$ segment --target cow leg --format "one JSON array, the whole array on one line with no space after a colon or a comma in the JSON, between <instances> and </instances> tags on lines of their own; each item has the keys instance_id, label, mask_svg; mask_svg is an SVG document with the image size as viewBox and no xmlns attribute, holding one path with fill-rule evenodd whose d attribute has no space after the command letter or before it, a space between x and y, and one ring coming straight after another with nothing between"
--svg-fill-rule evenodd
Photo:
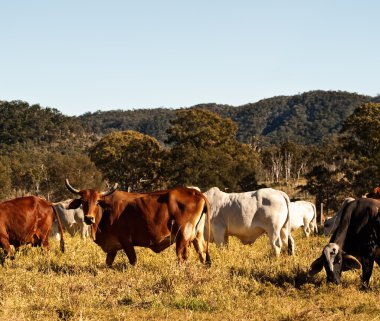
<instances>
[{"instance_id":1,"label":"cow leg","mask_svg":"<svg viewBox=\"0 0 380 321\"><path fill-rule=\"evenodd\" d=\"M14 258L14 253L12 253L11 247L9 242L8 235L5 233L0 233L0 246L3 248L5 255L6 256L12 259ZM4 262L3 260L2 264Z\"/></svg>"},{"instance_id":2,"label":"cow leg","mask_svg":"<svg viewBox=\"0 0 380 321\"><path fill-rule=\"evenodd\" d=\"M206 248L206 243L204 239L202 234L198 235L197 235L195 239L192 242L197 253L198 253L200 261L204 264L206 261L206 255L207 257Z\"/></svg>"},{"instance_id":3,"label":"cow leg","mask_svg":"<svg viewBox=\"0 0 380 321\"><path fill-rule=\"evenodd\" d=\"M48 236L49 232L42 241L42 245L44 249L49 250L50 250L49 239L48 241Z\"/></svg>"},{"instance_id":4,"label":"cow leg","mask_svg":"<svg viewBox=\"0 0 380 321\"><path fill-rule=\"evenodd\" d=\"M80 225L80 231L82 240L84 240L88 235L88 228L87 224L86 224L83 222L79 223Z\"/></svg>"},{"instance_id":5,"label":"cow leg","mask_svg":"<svg viewBox=\"0 0 380 321\"><path fill-rule=\"evenodd\" d=\"M272 248L273 252L273 253L277 258L281 253L282 242L281 240L280 233L276 233L275 231L271 231L271 233L268 233L270 244Z\"/></svg>"},{"instance_id":6,"label":"cow leg","mask_svg":"<svg viewBox=\"0 0 380 321\"><path fill-rule=\"evenodd\" d=\"M33 241L32 245L35 246L39 246L43 247L48 250L50 249L49 240L48 242L48 237L50 233L50 228L46 228L42 227L36 231L35 235L33 235Z\"/></svg>"},{"instance_id":7,"label":"cow leg","mask_svg":"<svg viewBox=\"0 0 380 321\"><path fill-rule=\"evenodd\" d=\"M189 241L186 240L183 236L184 235L178 235L176 241L176 252L179 265L180 264L185 260L188 258L188 251Z\"/></svg>"},{"instance_id":8,"label":"cow leg","mask_svg":"<svg viewBox=\"0 0 380 321\"><path fill-rule=\"evenodd\" d=\"M295 249L294 240L292 236L288 231L287 225L286 227L283 227L280 232L282 243L285 245L283 246L287 246L288 250L288 255L293 255Z\"/></svg>"},{"instance_id":9,"label":"cow leg","mask_svg":"<svg viewBox=\"0 0 380 321\"><path fill-rule=\"evenodd\" d=\"M51 228L49 228L44 231L41 232L43 233L42 236L43 236L41 241L42 243L42 245L45 249L50 250L49 240L49 236L51 232Z\"/></svg>"},{"instance_id":10,"label":"cow leg","mask_svg":"<svg viewBox=\"0 0 380 321\"><path fill-rule=\"evenodd\" d=\"M56 221L54 221L52 225L51 231L51 235L58 241L60 241L61 237L61 236L58 230L58 225Z\"/></svg>"},{"instance_id":11,"label":"cow leg","mask_svg":"<svg viewBox=\"0 0 380 321\"><path fill-rule=\"evenodd\" d=\"M108 252L106 258L106 265L109 267L111 267L113 263L117 253L117 251L111 251L113 252Z\"/></svg>"},{"instance_id":12,"label":"cow leg","mask_svg":"<svg viewBox=\"0 0 380 321\"><path fill-rule=\"evenodd\" d=\"M295 243L293 238L291 234L289 234L288 237L288 255L294 255L295 249Z\"/></svg>"},{"instance_id":13,"label":"cow leg","mask_svg":"<svg viewBox=\"0 0 380 321\"><path fill-rule=\"evenodd\" d=\"M123 246L123 249L127 256L131 265L135 266L137 262L137 258L136 253L133 246L128 244L128 245Z\"/></svg>"},{"instance_id":14,"label":"cow leg","mask_svg":"<svg viewBox=\"0 0 380 321\"><path fill-rule=\"evenodd\" d=\"M308 226L304 226L304 232L306 237L309 237L310 236L310 232L311 232L309 227Z\"/></svg>"},{"instance_id":15,"label":"cow leg","mask_svg":"<svg viewBox=\"0 0 380 321\"><path fill-rule=\"evenodd\" d=\"M374 262L374 258L372 256L370 257L362 258L361 262L362 264L362 283L365 288L368 288L369 286L369 281L372 274Z\"/></svg>"},{"instance_id":16,"label":"cow leg","mask_svg":"<svg viewBox=\"0 0 380 321\"><path fill-rule=\"evenodd\" d=\"M222 244L228 245L228 237L226 229L226 226L225 226L221 224L216 224L212 225L212 232L215 244L218 246L224 245Z\"/></svg>"}]
</instances>

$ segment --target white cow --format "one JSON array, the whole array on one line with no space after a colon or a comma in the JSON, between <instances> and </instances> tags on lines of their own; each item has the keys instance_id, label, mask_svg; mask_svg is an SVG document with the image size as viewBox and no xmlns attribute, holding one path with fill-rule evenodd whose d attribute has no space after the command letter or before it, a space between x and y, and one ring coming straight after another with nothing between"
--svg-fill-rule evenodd
<instances>
[{"instance_id":1,"label":"white cow","mask_svg":"<svg viewBox=\"0 0 380 321\"><path fill-rule=\"evenodd\" d=\"M204 193L209 201L211 206L211 238L218 246L222 244L227 244L229 235L236 236L241 240L243 244L252 244L262 234L267 233L273 251L276 256L280 255L282 244L288 245L288 254L294 254L294 241L290 232L290 211L289 213L290 201L286 193L269 188L260 189L252 192L238 193L226 193L221 191L216 186Z\"/></svg>"},{"instance_id":2,"label":"white cow","mask_svg":"<svg viewBox=\"0 0 380 321\"><path fill-rule=\"evenodd\" d=\"M306 201L296 201L290 203L290 210L292 214L291 217L291 232L303 226L303 231L308 238L311 232L317 234L318 230L316 216L316 209L314 204L310 202Z\"/></svg>"},{"instance_id":3,"label":"white cow","mask_svg":"<svg viewBox=\"0 0 380 321\"><path fill-rule=\"evenodd\" d=\"M85 239L88 235L88 225L84 221L84 215L83 211L82 206L76 209L67 209L68 205L74 200L70 199L64 201L58 202L53 204L60 218L62 224L62 228L68 232L73 237L78 231L80 234L82 239ZM60 235L58 231L57 221L55 219L53 222L51 235L55 237L56 239L60 240Z\"/></svg>"},{"instance_id":4,"label":"white cow","mask_svg":"<svg viewBox=\"0 0 380 321\"><path fill-rule=\"evenodd\" d=\"M350 197L346 198L345 198L342 204L337 213L333 216L327 219L326 220L324 223L324 229L323 231L326 236L332 235L336 229L339 224L341 217L343 211L346 205L351 202L355 200L354 198Z\"/></svg>"}]
</instances>

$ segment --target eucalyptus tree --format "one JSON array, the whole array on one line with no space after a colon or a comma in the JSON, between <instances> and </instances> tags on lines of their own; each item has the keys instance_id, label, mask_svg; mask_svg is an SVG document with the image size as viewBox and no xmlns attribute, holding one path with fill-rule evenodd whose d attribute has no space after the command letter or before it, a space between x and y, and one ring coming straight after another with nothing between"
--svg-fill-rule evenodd
<instances>
[{"instance_id":1,"label":"eucalyptus tree","mask_svg":"<svg viewBox=\"0 0 380 321\"><path fill-rule=\"evenodd\" d=\"M349 156L346 162L345 171L347 176L352 182L351 188L357 196L369 191L374 187L380 185L380 167L379 163L380 153L380 103L366 103L356 109L352 115L347 118L342 127L342 137L343 149Z\"/></svg>"},{"instance_id":2,"label":"eucalyptus tree","mask_svg":"<svg viewBox=\"0 0 380 321\"><path fill-rule=\"evenodd\" d=\"M212 112L200 109L178 110L175 119L171 121L171 125L167 131L168 137L166 143L170 146L170 151L166 160L165 173L171 185L196 185L204 189L214 186L230 191L240 191L248 188L253 189L256 184L255 171L258 165L258 156L254 149L249 145L238 142L236 138L237 126L231 119L222 117ZM247 178L251 178L251 183L247 184Z\"/></svg>"},{"instance_id":3,"label":"eucalyptus tree","mask_svg":"<svg viewBox=\"0 0 380 321\"><path fill-rule=\"evenodd\" d=\"M90 150L90 158L101 171L105 179L113 183L118 182L122 189L126 190L130 187L134 191L151 191L162 187L165 185L160 175L162 159L165 153L164 147L154 138L135 131L127 130L129 131L115 131L105 136L96 143Z\"/></svg>"}]
</instances>

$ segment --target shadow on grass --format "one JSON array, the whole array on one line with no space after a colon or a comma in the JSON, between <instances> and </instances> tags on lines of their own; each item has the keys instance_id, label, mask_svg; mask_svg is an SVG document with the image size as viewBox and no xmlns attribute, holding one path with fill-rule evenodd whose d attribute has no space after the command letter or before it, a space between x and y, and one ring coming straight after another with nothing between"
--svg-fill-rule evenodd
<instances>
[{"instance_id":1,"label":"shadow on grass","mask_svg":"<svg viewBox=\"0 0 380 321\"><path fill-rule=\"evenodd\" d=\"M98 276L98 272L97 268L89 266L81 266L70 264L62 263L64 264L58 264L54 262L50 262L50 264L45 265L45 264L38 267L38 272L47 273L53 272L54 273L58 274L75 275L79 275L84 273L88 273L94 276Z\"/></svg>"},{"instance_id":2,"label":"shadow on grass","mask_svg":"<svg viewBox=\"0 0 380 321\"><path fill-rule=\"evenodd\" d=\"M209 303L204 300L200 298L182 298L184 299L180 299L176 300L171 304L174 308L179 309L194 311L203 312L210 312L215 310L216 309L209 304Z\"/></svg>"},{"instance_id":3,"label":"shadow on grass","mask_svg":"<svg viewBox=\"0 0 380 321\"><path fill-rule=\"evenodd\" d=\"M59 320L62 320L67 321L73 319L74 315L74 311L68 308L58 308L60 309L56 309L56 312Z\"/></svg>"},{"instance_id":4,"label":"shadow on grass","mask_svg":"<svg viewBox=\"0 0 380 321\"><path fill-rule=\"evenodd\" d=\"M300 289L303 285L308 284L313 284L319 287L322 283L322 281L309 276L307 271L302 270L298 267L294 268L289 272L285 271L280 271L276 273L270 273L270 274L260 270L242 268L238 268L232 267L230 270L230 277L244 277L255 280L260 283L269 283L281 288L291 285L297 289Z\"/></svg>"},{"instance_id":5,"label":"shadow on grass","mask_svg":"<svg viewBox=\"0 0 380 321\"><path fill-rule=\"evenodd\" d=\"M105 269L110 269L121 272L124 272L129 269L133 268L134 267L130 264L126 262L119 261L114 263L110 266L105 265L105 264L98 268Z\"/></svg>"},{"instance_id":6,"label":"shadow on grass","mask_svg":"<svg viewBox=\"0 0 380 321\"><path fill-rule=\"evenodd\" d=\"M130 297L128 296L118 300L118 304L122 306L134 308L143 309L150 309L153 305L153 301L148 301L134 302L134 300Z\"/></svg>"}]
</instances>

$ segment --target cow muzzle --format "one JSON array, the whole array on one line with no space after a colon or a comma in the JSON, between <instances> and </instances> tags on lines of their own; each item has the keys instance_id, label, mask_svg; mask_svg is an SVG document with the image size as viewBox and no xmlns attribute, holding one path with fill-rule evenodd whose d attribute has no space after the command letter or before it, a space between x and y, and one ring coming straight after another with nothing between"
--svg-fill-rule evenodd
<instances>
[{"instance_id":1,"label":"cow muzzle","mask_svg":"<svg viewBox=\"0 0 380 321\"><path fill-rule=\"evenodd\" d=\"M84 221L87 225L91 225L95 223L95 217L93 216L86 216L84 217Z\"/></svg>"},{"instance_id":2,"label":"cow muzzle","mask_svg":"<svg viewBox=\"0 0 380 321\"><path fill-rule=\"evenodd\" d=\"M327 283L338 284L340 284L340 275L336 275L333 273L328 273L327 276Z\"/></svg>"}]
</instances>

